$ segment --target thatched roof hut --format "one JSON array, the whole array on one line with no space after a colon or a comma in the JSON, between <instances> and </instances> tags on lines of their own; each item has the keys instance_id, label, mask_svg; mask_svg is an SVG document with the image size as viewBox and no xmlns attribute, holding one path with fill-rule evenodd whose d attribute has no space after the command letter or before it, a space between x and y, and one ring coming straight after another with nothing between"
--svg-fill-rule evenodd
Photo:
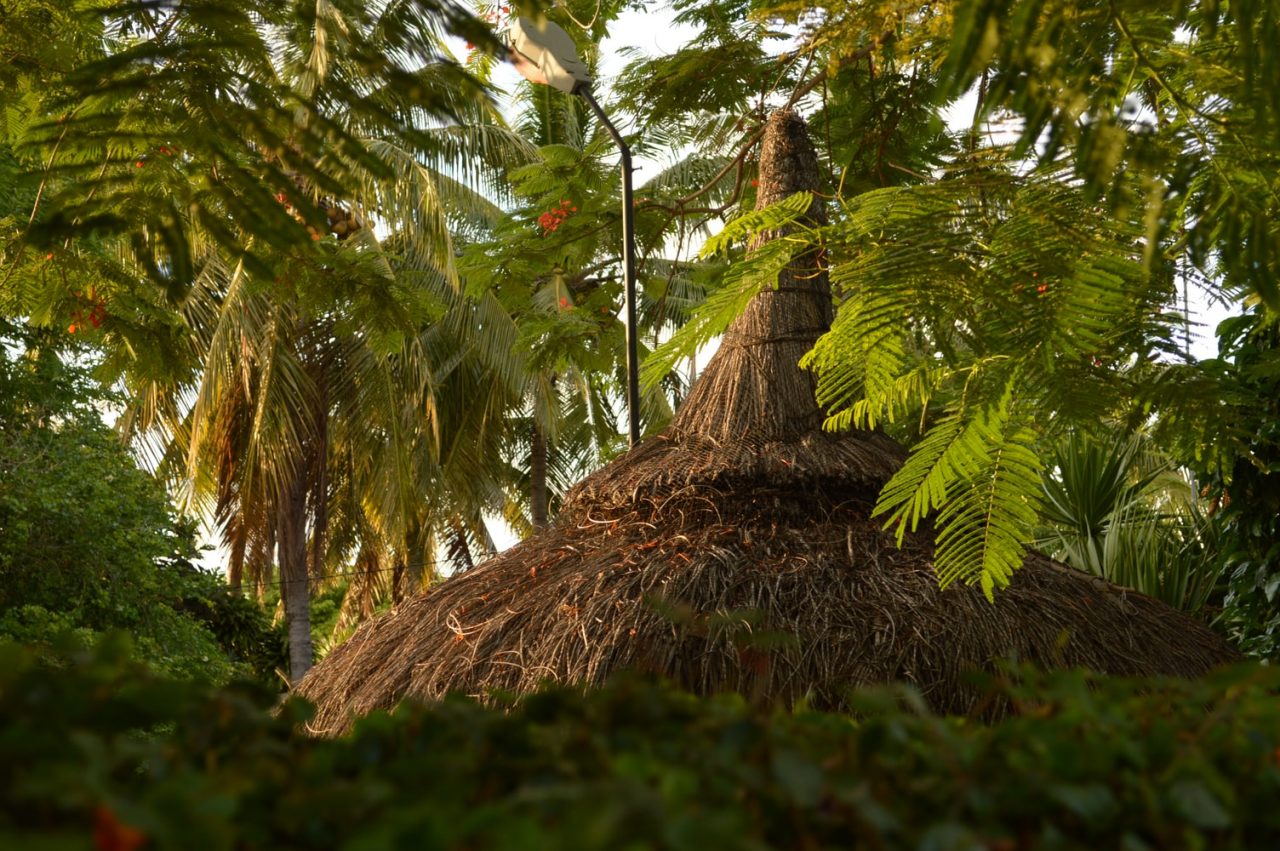
<instances>
[{"instance_id":1,"label":"thatched roof hut","mask_svg":"<svg viewBox=\"0 0 1280 851\"><path fill-rule=\"evenodd\" d=\"M759 293L730 330L670 426L577 485L552 527L366 624L311 671L299 691L318 705L315 729L337 733L354 715L393 705L406 696L433 698L455 690L483 697L491 688L523 693L549 680L595 683L622 667L653 670L698 693L729 690L788 703L806 696L814 705L839 708L850 685L906 680L939 712L967 712L980 697L964 675L1010 657L1047 666L1084 666L1104 673L1196 675L1239 655L1205 626L1165 605L1033 554L993 605L974 587L939 589L932 568L933 534L926 530L908 536L901 549L869 514L881 487L904 460L904 449L882 433L823 433L811 377L796 364L832 320L829 283L813 258L804 258L780 275L779 287ZM787 111L769 119L760 160L760 207L819 184L816 157L801 119ZM809 215L819 221L825 214L817 201Z\"/></svg>"}]
</instances>

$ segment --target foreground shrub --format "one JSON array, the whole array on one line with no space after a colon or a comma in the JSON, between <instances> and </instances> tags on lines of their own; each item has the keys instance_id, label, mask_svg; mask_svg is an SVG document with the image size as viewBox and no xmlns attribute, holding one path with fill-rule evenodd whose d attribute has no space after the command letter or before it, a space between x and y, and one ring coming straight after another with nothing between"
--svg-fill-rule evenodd
<instances>
[{"instance_id":1,"label":"foreground shrub","mask_svg":"<svg viewBox=\"0 0 1280 851\"><path fill-rule=\"evenodd\" d=\"M212 688L159 678L132 664L121 649L109 645L58 672L41 666L22 648L0 646L0 848L692 849L961 848L1270 848L1280 836L1280 671L1244 666L1199 682L1092 681L1083 675L1023 676L1020 682L990 682L991 694L1013 700L1016 714L994 726L929 715L911 692L892 689L862 692L858 719L817 713L778 714L748 707L739 698L700 699L634 678L585 694L556 688L519 701L505 714L462 699L368 718L343 740L317 740L297 730L308 708L294 701L272 718L267 694L248 687Z\"/></svg>"}]
</instances>

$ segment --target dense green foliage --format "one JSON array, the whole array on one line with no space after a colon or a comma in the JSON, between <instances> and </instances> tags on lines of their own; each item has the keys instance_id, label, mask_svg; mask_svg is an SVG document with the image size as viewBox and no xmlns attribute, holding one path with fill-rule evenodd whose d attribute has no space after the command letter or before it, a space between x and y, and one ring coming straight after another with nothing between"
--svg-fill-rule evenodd
<instances>
[{"instance_id":1,"label":"dense green foliage","mask_svg":"<svg viewBox=\"0 0 1280 851\"><path fill-rule=\"evenodd\" d=\"M1012 701L1013 715L993 725L928 715L909 691L864 691L860 718L752 709L737 698L697 699L644 681L623 680L587 695L556 689L525 698L509 712L482 708L463 698L367 718L349 738L317 741L296 730L308 710L296 701L272 718L261 694L241 688L213 691L146 676L108 647L69 670L51 673L15 647L2 646L0 661L0 842L11 848L112 848L257 848L731 849L884 847L933 849L1128 848L1263 848L1280 835L1280 701L1280 677L1272 668L1246 667L1223 672L1202 683L1095 681L1076 673L991 683L992 700Z\"/></svg>"},{"instance_id":2,"label":"dense green foliage","mask_svg":"<svg viewBox=\"0 0 1280 851\"><path fill-rule=\"evenodd\" d=\"M1280 60L1271 48L1280 38L1280 4L1267 0L1169 2L1165 0L1132 0L1123 4L1101 0L1012 0L994 3L952 2L943 91L954 97L984 76L987 84L982 110L991 115L1005 110L1021 119L1019 148L1046 161L1066 157L1095 193L1114 208L1137 202L1145 219L1147 259L1181 260L1225 290L1255 295L1275 311L1280 309L1280 198L1275 181L1280 160Z\"/></svg>"},{"instance_id":3,"label":"dense green foliage","mask_svg":"<svg viewBox=\"0 0 1280 851\"><path fill-rule=\"evenodd\" d=\"M178 605L179 611L191 617L212 633L222 652L233 664L233 677L249 678L278 690L286 684L284 672L287 668L286 644L282 622L273 622L269 609L265 610L256 602L229 589L223 575L215 571L193 568L182 573L187 588Z\"/></svg>"},{"instance_id":4,"label":"dense green foliage","mask_svg":"<svg viewBox=\"0 0 1280 851\"><path fill-rule=\"evenodd\" d=\"M1037 535L1036 545L1048 554L1072 566L1162 600L1170 606L1192 612L1201 609L1216 589L1224 561L1219 549L1224 531L1222 517L1205 515L1189 474L1169 462L1145 435L1112 435L1101 438L1073 434L1050 456L1045 481L1045 525Z\"/></svg>"},{"instance_id":5,"label":"dense green foliage","mask_svg":"<svg viewBox=\"0 0 1280 851\"><path fill-rule=\"evenodd\" d=\"M1202 363L1199 368L1221 388L1221 396L1189 421L1171 423L1170 433L1182 435L1186 457L1203 472L1210 509L1219 528L1220 557L1229 580L1221 622L1230 636L1246 653L1280 662L1280 327L1256 311L1226 320L1218 329L1221 357Z\"/></svg>"},{"instance_id":6,"label":"dense green foliage","mask_svg":"<svg viewBox=\"0 0 1280 851\"><path fill-rule=\"evenodd\" d=\"M128 388L124 430L158 450L156 469L190 512L211 516L229 553L228 580L282 578L294 678L312 661L306 620L309 577L358 564L371 576L404 574L396 595L427 577L436 533L456 519L440 506L463 502L467 522L494 489L483 462L494 441L466 419L489 408L468 404L485 391L500 408L515 369L498 333L480 333L471 304L460 298L453 237L467 220L494 215L495 205L481 195L529 151L496 117L489 95L447 52L451 33L494 49L492 31L451 0L226 3L222 0L79 1L53 15L48 3L31 0L11 12L25 26L56 19L67 31L54 42L85 45L79 54L33 46L15 50L0 144L17 157L18 184L35 188L0 213L4 314L87 337L106 352L106 373ZM451 482L471 485L460 500L442 491Z\"/></svg>"},{"instance_id":7,"label":"dense green foliage","mask_svg":"<svg viewBox=\"0 0 1280 851\"><path fill-rule=\"evenodd\" d=\"M100 407L113 403L52 335L20 330L0 335L0 551L0 636L50 647L68 630L88 639L108 630L125 629L134 635L141 656L165 672L224 681L234 674L268 676L278 662L279 641L263 614L247 600L232 597L218 578L194 568L194 531L176 516L161 484L138 467L117 436L102 421Z\"/></svg>"}]
</instances>

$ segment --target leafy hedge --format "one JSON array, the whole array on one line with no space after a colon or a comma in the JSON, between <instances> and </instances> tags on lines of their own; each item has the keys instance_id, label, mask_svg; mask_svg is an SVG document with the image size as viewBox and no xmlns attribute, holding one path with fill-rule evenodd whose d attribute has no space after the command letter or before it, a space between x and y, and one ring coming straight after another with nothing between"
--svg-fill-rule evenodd
<instances>
[{"instance_id":1,"label":"leafy hedge","mask_svg":"<svg viewBox=\"0 0 1280 851\"><path fill-rule=\"evenodd\" d=\"M908 690L864 691L859 719L816 713L781 714L751 708L735 698L700 699L640 680L623 680L589 694L549 689L498 712L462 699L370 717L343 740L314 740L296 730L308 707L292 701L274 718L267 711L269 696L245 686L219 689L159 678L129 662L120 646L108 645L58 672L39 665L25 649L0 645L0 848L125 850L143 848L545 849L1096 848L1269 848L1280 836L1280 670L1244 666L1199 682L1090 681L1082 674L1024 675L1020 682L991 682L991 693L1013 699L1017 714L993 726L928 715Z\"/></svg>"}]
</instances>

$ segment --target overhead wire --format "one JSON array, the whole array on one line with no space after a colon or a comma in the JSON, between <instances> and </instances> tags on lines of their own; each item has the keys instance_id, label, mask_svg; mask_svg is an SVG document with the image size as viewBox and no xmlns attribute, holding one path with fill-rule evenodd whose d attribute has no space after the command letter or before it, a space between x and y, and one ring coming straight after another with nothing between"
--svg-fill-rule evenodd
<instances>
[{"instance_id":1,"label":"overhead wire","mask_svg":"<svg viewBox=\"0 0 1280 851\"><path fill-rule=\"evenodd\" d=\"M412 568L434 568L441 563L440 559L421 562L414 562L406 564L361 571L346 571L327 573L319 579L324 580L333 578L369 576L375 574L394 572L398 570L408 570ZM278 588L283 584L283 580L273 580L269 581L246 581L242 583L242 587L267 587ZM498 554L497 551L488 551L479 554L478 562Z\"/></svg>"}]
</instances>

